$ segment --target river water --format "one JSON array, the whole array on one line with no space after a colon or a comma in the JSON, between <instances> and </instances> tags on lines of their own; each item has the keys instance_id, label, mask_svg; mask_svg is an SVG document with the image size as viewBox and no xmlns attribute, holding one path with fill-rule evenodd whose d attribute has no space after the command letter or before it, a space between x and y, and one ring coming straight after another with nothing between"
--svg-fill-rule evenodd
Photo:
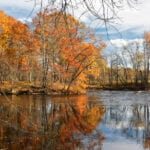
<instances>
[{"instance_id":1,"label":"river water","mask_svg":"<svg viewBox=\"0 0 150 150\"><path fill-rule=\"evenodd\" d=\"M87 95L67 97L55 97L34 95L30 96L25 95L19 96L0 96L0 149L7 150L149 150L150 148L150 98L150 92L118 91L94 91L87 91Z\"/></svg>"}]
</instances>

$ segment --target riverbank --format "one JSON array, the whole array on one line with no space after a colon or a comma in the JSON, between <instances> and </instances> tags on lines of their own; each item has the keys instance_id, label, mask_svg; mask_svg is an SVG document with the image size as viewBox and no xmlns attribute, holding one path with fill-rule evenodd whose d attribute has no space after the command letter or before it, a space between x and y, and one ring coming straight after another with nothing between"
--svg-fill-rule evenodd
<instances>
[{"instance_id":1,"label":"riverbank","mask_svg":"<svg viewBox=\"0 0 150 150\"><path fill-rule=\"evenodd\" d=\"M5 82L7 83L0 84L0 95L36 95L46 95L55 96L72 95L77 95L86 94L86 89L83 89L83 87L79 88L80 87L70 87L69 91L65 90L65 88L60 85L56 84L53 87L49 86L46 88L44 88L39 85L35 85L31 83L19 82L17 82L12 84ZM127 84L125 85L105 85L101 86L91 85L87 87L87 89L102 90L106 90L115 91L119 90L120 91L146 91L150 90L150 84L146 87L145 87L140 84L135 85L133 84Z\"/></svg>"},{"instance_id":2,"label":"riverbank","mask_svg":"<svg viewBox=\"0 0 150 150\"><path fill-rule=\"evenodd\" d=\"M71 87L69 90L70 91L64 90L66 89L59 85L56 85L52 88L53 87L49 86L46 88L41 87L40 85L36 85L28 83L20 82L16 82L18 83L9 84L11 83L6 83L0 84L0 94L2 95L6 94L4 95L49 95L53 96L68 95L76 95L85 94L85 90L81 90L78 88Z\"/></svg>"},{"instance_id":3,"label":"riverbank","mask_svg":"<svg viewBox=\"0 0 150 150\"><path fill-rule=\"evenodd\" d=\"M127 84L121 85L123 84L113 85L107 85L95 86L97 85L88 86L88 89L92 89L103 90L118 91L116 90L123 91L140 91L138 90L145 91L149 91L150 89L150 84L146 85L148 86L144 86L140 83L136 84L137 85L133 84L129 83L131 84Z\"/></svg>"}]
</instances>

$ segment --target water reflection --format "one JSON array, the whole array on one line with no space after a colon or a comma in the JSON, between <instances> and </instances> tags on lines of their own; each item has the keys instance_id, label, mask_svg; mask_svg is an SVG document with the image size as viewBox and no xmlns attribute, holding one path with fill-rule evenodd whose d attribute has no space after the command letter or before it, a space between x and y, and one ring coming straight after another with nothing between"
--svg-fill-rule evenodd
<instances>
[{"instance_id":1,"label":"water reflection","mask_svg":"<svg viewBox=\"0 0 150 150\"><path fill-rule=\"evenodd\" d=\"M85 149L102 149L102 143L105 139L100 130L95 129L100 123L102 118L106 111L99 101L90 101L87 96L83 96L67 98L52 98L44 96L23 96L19 97L13 96L8 99L1 97L0 98L1 105L0 106L0 142L0 149L7 149L14 150L18 149L23 150L31 149L40 150L56 150Z\"/></svg>"},{"instance_id":2,"label":"water reflection","mask_svg":"<svg viewBox=\"0 0 150 150\"><path fill-rule=\"evenodd\" d=\"M134 92L121 92L111 93L103 92L105 93L101 95L102 98L105 94L105 99L104 104L106 108L106 113L104 118L101 124L102 124L99 128L105 136L107 140L104 141L103 148L105 150L113 149L118 150L120 149L125 150L125 149L132 150L139 150L150 149L150 108L149 99L150 93L141 93L140 95ZM124 95L124 97L119 97L120 95ZM110 104L110 99L112 99L111 103ZM116 98L117 96L117 99L113 99Z\"/></svg>"},{"instance_id":3,"label":"water reflection","mask_svg":"<svg viewBox=\"0 0 150 150\"><path fill-rule=\"evenodd\" d=\"M71 98L61 97L31 96L13 96L8 98L0 97L0 149L17 150L26 150L30 149L35 150L106 150L146 150L150 149L150 105L149 92L142 92L138 93L134 92L122 92L116 91L112 92L104 91L90 91L87 96L69 97Z\"/></svg>"}]
</instances>

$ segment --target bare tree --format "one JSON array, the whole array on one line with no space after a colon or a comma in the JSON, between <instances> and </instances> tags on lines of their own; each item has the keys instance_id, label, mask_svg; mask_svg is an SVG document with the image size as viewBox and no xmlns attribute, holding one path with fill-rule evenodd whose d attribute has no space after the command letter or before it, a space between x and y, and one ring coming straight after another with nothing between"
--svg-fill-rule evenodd
<instances>
[{"instance_id":1,"label":"bare tree","mask_svg":"<svg viewBox=\"0 0 150 150\"><path fill-rule=\"evenodd\" d=\"M89 16L93 16L94 21L95 20L99 20L101 25L104 25L106 28L106 33L107 31L107 27L110 25L114 27L115 28L113 25L118 22L119 17L117 16L117 12L122 9L123 9L123 7L127 5L130 7L134 7L137 3L138 5L139 0L32 0L30 1L34 1L34 6L32 12L34 12L34 8L36 11L38 7L40 10L40 11L44 9L56 9L60 11L65 14L70 13L73 15L79 14L79 16L80 18L85 15Z\"/></svg>"}]
</instances>

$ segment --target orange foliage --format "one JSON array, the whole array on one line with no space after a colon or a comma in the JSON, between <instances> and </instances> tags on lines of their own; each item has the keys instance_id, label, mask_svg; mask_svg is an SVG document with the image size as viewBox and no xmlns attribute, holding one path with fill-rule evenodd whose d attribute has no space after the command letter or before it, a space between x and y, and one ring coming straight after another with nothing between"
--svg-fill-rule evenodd
<instances>
[{"instance_id":1,"label":"orange foliage","mask_svg":"<svg viewBox=\"0 0 150 150\"><path fill-rule=\"evenodd\" d=\"M57 82L62 84L64 89L68 92L71 85L76 86L84 88L86 87L87 73L90 67L90 74L99 74L99 71L95 69L97 67L91 67L98 65L97 61L100 56L102 51L106 46L102 40L97 40L94 33L91 29L89 30L81 23L69 14L64 14L58 11L50 11L46 9L45 11L39 12L33 20L33 31L30 31L30 28L25 24L11 17L0 11L0 53L8 64L14 69L20 73L21 72L33 71L35 67L36 68L40 66L42 76L46 75L47 76L49 75L51 82ZM48 78L42 77L42 82L44 79L48 80Z\"/></svg>"},{"instance_id":2,"label":"orange foliage","mask_svg":"<svg viewBox=\"0 0 150 150\"><path fill-rule=\"evenodd\" d=\"M82 96L76 102L76 107L73 108L73 110L69 109L68 108L67 114L68 112L68 117L67 122L62 125L61 128L61 140L65 147L69 149L72 145L72 147L76 146L77 143L81 140L79 135L78 139L74 139L73 141L73 133L79 134L80 135L81 133L86 135L91 133L96 127L101 119L105 113L105 109L101 107L100 107L96 104L91 108L88 107L89 103L89 102L87 98L88 97ZM101 138L105 139L104 138L101 134ZM67 143L65 142L68 141Z\"/></svg>"},{"instance_id":3,"label":"orange foliage","mask_svg":"<svg viewBox=\"0 0 150 150\"><path fill-rule=\"evenodd\" d=\"M51 72L55 72L55 76L59 76L59 80L63 81L68 87L69 89L71 84L78 84L79 79L80 80L85 79L85 75L83 75L86 69L99 57L100 53L105 47L106 45L101 41L99 42L95 37L94 33L92 31L88 36L88 37L93 43L84 42L84 36L87 32L88 31L84 32L85 28L86 27L81 24L72 16L68 14L64 14L60 12L55 11L50 12L47 10L44 11L39 13L33 20L33 22L36 28L35 29L34 34L35 32L35 37L40 41L41 47L41 52L42 52L44 48L46 50L46 54L49 55L49 60L50 64ZM84 84L83 81L82 84Z\"/></svg>"},{"instance_id":4,"label":"orange foliage","mask_svg":"<svg viewBox=\"0 0 150 150\"><path fill-rule=\"evenodd\" d=\"M1 54L2 54L4 58L6 58L10 65L13 67L17 66L21 68L18 69L24 70L24 71L29 69L28 63L26 62L29 62L29 57L26 57L30 54L34 52L32 51L37 51L38 49L38 42L33 38L28 26L19 21L16 20L12 17L8 16L4 13L1 10L0 12L0 27L1 31L0 38L0 44Z\"/></svg>"},{"instance_id":5,"label":"orange foliage","mask_svg":"<svg viewBox=\"0 0 150 150\"><path fill-rule=\"evenodd\" d=\"M147 43L150 43L150 32L145 32L144 35L145 39Z\"/></svg>"}]
</instances>

